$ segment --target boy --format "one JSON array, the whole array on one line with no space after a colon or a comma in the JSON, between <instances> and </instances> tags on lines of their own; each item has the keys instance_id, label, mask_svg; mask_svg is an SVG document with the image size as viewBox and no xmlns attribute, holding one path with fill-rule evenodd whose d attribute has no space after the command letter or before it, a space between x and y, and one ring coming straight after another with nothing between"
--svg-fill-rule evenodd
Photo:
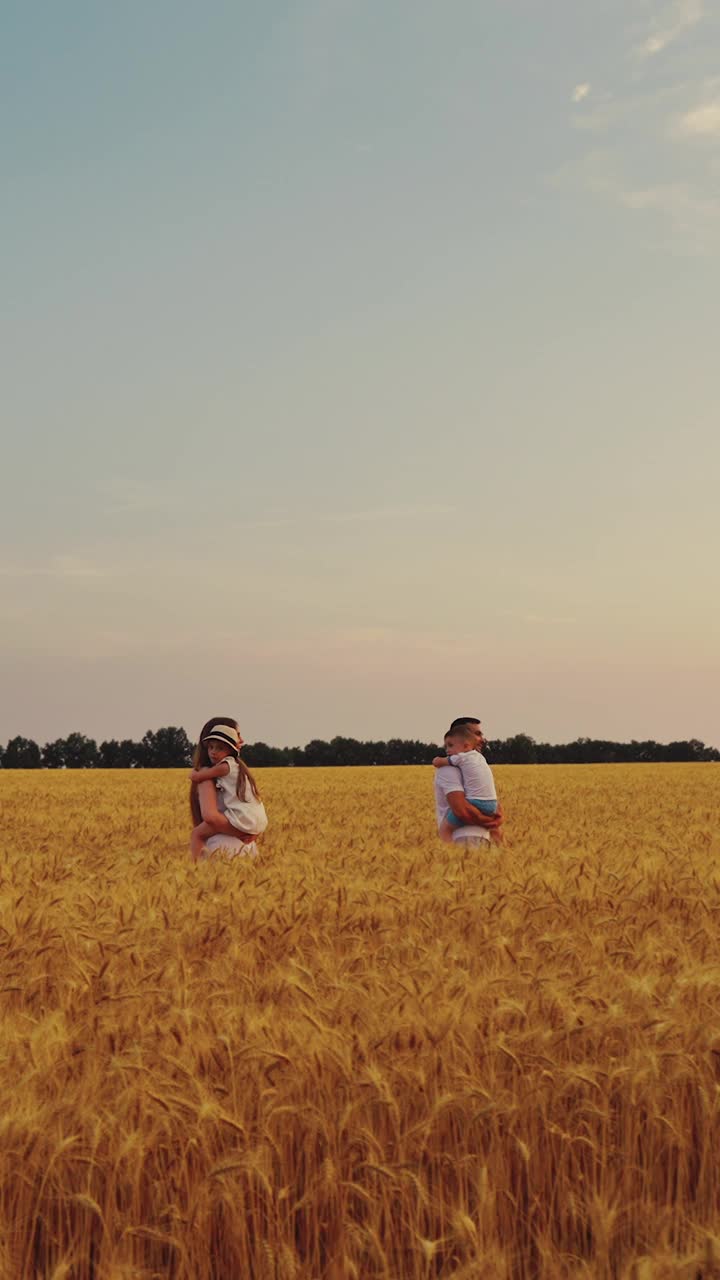
<instances>
[{"instance_id":1,"label":"boy","mask_svg":"<svg viewBox=\"0 0 720 1280\"><path fill-rule=\"evenodd\" d=\"M449 764L459 769L462 779L464 793L468 803L485 815L492 819L498 812L497 796L492 771L478 748L478 736L476 726L466 725L456 725L445 735L446 757L434 757L433 764L436 769L443 768ZM452 840L453 833L463 823L450 811L441 823L440 830L441 838L447 842Z\"/></svg>"}]
</instances>

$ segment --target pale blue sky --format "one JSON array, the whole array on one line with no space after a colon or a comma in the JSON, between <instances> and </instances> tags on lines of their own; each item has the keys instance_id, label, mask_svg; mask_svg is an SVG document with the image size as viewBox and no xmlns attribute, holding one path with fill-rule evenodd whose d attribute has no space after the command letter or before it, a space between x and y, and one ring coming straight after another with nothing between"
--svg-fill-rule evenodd
<instances>
[{"instance_id":1,"label":"pale blue sky","mask_svg":"<svg viewBox=\"0 0 720 1280\"><path fill-rule=\"evenodd\" d=\"M437 737L453 714L480 713L492 737L523 730L549 741L588 736L720 739L717 355L720 223L720 15L715 0L303 0L254 4L167 0L58 4L7 2L0 32L3 456L0 484L0 742L19 731L44 740L77 728L101 738L179 722L190 730L219 710L236 712L246 737L284 744L322 735Z\"/></svg>"}]
</instances>

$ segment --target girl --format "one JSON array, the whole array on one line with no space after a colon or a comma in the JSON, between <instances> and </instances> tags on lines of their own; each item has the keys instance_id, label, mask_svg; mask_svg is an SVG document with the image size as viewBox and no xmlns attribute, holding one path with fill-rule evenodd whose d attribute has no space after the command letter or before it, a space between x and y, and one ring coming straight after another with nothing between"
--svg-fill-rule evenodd
<instances>
[{"instance_id":1,"label":"girl","mask_svg":"<svg viewBox=\"0 0 720 1280\"><path fill-rule=\"evenodd\" d=\"M214 837L226 836L244 843L243 853L252 854L258 852L253 840L267 828L267 816L254 779L239 757L242 741L236 721L231 717L215 717L203 726L194 757L194 767L189 776L192 784L190 804L194 825L190 845L193 862L200 860L207 841Z\"/></svg>"}]
</instances>

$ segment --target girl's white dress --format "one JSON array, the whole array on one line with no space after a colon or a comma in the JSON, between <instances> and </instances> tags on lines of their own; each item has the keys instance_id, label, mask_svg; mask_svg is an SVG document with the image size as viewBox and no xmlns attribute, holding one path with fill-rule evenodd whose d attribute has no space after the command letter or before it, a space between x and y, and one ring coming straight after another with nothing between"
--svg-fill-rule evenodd
<instances>
[{"instance_id":1,"label":"girl's white dress","mask_svg":"<svg viewBox=\"0 0 720 1280\"><path fill-rule=\"evenodd\" d=\"M263 803L254 796L250 783L246 781L244 801L237 795L237 787L239 768L236 760L227 757L226 763L229 767L229 772L223 776L216 779L216 788L218 792L218 806L231 824L241 831L250 834L258 835L266 830L268 823L267 815Z\"/></svg>"}]
</instances>

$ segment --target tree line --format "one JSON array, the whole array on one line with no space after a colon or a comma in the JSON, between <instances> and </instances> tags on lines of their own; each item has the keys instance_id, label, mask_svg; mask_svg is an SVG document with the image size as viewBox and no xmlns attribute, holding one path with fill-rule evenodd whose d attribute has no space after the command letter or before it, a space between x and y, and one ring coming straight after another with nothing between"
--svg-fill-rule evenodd
<instances>
[{"instance_id":1,"label":"tree line","mask_svg":"<svg viewBox=\"0 0 720 1280\"><path fill-rule=\"evenodd\" d=\"M155 768L179 768L191 765L194 748L184 729L171 726L147 732L140 741L111 739L99 743L77 731L42 746L20 735L11 739L0 753L0 764L4 769ZM491 764L549 764L720 761L720 752L696 739L659 743L652 740L623 743L581 737L566 745L538 742L524 733L509 738L489 741L485 752ZM303 747L273 747L260 741L243 747L243 758L249 767L296 767L429 764L444 748L417 740L362 741L338 736L329 741L312 740Z\"/></svg>"}]
</instances>

